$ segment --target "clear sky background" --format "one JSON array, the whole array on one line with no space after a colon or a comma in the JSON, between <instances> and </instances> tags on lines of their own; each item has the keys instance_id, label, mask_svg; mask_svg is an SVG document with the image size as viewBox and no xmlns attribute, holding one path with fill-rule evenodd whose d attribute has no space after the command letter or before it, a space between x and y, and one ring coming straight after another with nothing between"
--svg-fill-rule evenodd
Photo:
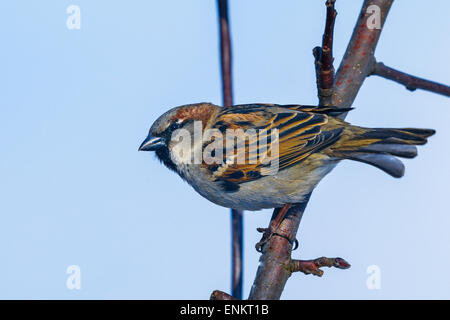
<instances>
[{"instance_id":1,"label":"clear sky background","mask_svg":"<svg viewBox=\"0 0 450 320\"><path fill-rule=\"evenodd\" d=\"M39 1L3 0L0 4L0 153L0 298L39 298L82 299L100 298L175 299L207 299L214 289L230 291L230 233L229 210L215 205L200 196L177 176L165 168L149 153L136 152L153 121L172 106L203 101L221 103L216 2L211 0L120 1L56 0ZM341 256L353 264L350 270L326 269L323 278L294 274L288 282L282 299L333 299L450 298L450 243L449 180L450 99L423 91L410 92L394 82L371 76L366 81L347 120L358 125L381 127L419 127L436 129L437 133L414 160L406 160L406 176L399 181L370 166L350 161L341 163L316 189L302 221L298 238L301 245L292 257L307 259L323 256ZM317 104L312 48L320 44L324 25L325 1L229 0L234 58L234 83L235 103L259 102ZM390 66L443 83L450 83L448 1L395 0L376 51L376 57ZM245 212L245 257L244 296L248 295L258 264L259 255L253 247L260 237L255 228L267 226L272 211ZM337 66L341 59L363 1L338 0L334 50ZM81 30L68 30L66 8L72 3L81 7ZM75 264L81 268L81 290L68 290L66 268ZM381 289L370 291L366 285L367 268L375 264L381 271Z\"/></svg>"}]
</instances>

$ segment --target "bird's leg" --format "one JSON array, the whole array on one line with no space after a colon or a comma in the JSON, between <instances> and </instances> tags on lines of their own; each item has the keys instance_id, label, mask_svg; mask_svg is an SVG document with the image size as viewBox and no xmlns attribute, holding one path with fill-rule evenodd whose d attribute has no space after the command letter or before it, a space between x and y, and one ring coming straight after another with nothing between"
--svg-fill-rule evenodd
<instances>
[{"instance_id":1,"label":"bird's leg","mask_svg":"<svg viewBox=\"0 0 450 320\"><path fill-rule=\"evenodd\" d=\"M273 219L270 225L270 230L273 232L275 232L281 224L282 221L285 217L291 205L292 204L288 203L283 206L275 218L276 219Z\"/></svg>"},{"instance_id":2,"label":"bird's leg","mask_svg":"<svg viewBox=\"0 0 450 320\"><path fill-rule=\"evenodd\" d=\"M271 222L269 226L269 228L257 228L257 231L264 233L261 239L255 246L256 250L261 253L263 245L268 242L273 235L279 235L277 231L286 215L291 205L290 203L284 205ZM295 241L295 248L296 248L298 244L295 240L287 239L288 241L292 243Z\"/></svg>"}]
</instances>

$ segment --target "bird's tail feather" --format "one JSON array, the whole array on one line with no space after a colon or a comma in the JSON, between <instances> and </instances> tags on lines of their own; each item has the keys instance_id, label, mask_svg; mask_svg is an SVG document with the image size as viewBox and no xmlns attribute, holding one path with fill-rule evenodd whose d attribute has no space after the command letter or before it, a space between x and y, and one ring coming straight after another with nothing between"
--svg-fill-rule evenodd
<instances>
[{"instance_id":1,"label":"bird's tail feather","mask_svg":"<svg viewBox=\"0 0 450 320\"><path fill-rule=\"evenodd\" d=\"M360 128L363 130L355 135L350 135L350 138L343 141L335 151L340 158L353 160L363 162L374 166L397 178L403 177L405 169L404 164L396 157L413 158L417 155L417 150L416 145L422 145L427 142L427 138L436 132L431 129L418 129L414 128L394 129L383 128L367 129Z\"/></svg>"}]
</instances>

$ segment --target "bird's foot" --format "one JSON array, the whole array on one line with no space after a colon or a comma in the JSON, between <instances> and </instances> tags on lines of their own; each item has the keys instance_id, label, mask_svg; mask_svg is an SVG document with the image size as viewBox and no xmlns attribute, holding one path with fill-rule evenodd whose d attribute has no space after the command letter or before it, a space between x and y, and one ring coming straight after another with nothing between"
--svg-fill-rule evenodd
<instances>
[{"instance_id":1,"label":"bird's foot","mask_svg":"<svg viewBox=\"0 0 450 320\"><path fill-rule=\"evenodd\" d=\"M275 209L269 228L257 228L257 232L263 233L262 239L254 246L258 252L262 252L264 245L270 240L272 236L276 235L286 239L293 247L293 250L297 249L298 245L298 241L294 238L293 240L288 236L284 235L282 231L278 232L283 221L292 204L288 203L281 208Z\"/></svg>"},{"instance_id":2,"label":"bird's foot","mask_svg":"<svg viewBox=\"0 0 450 320\"><path fill-rule=\"evenodd\" d=\"M273 235L274 233L270 231L270 228L257 228L257 231L261 233L263 233L261 240L257 243L256 243L255 247L258 252L262 252L262 251L264 244L268 242Z\"/></svg>"},{"instance_id":3,"label":"bird's foot","mask_svg":"<svg viewBox=\"0 0 450 320\"><path fill-rule=\"evenodd\" d=\"M296 250L298 247L298 240L294 238L294 239L289 238L289 237L282 234L276 232L276 230L272 230L272 228L257 228L257 232L263 233L261 240L255 245L255 247L258 252L262 252L262 250L264 246L272 237L273 236L279 236L285 239L291 244L293 248L292 250Z\"/></svg>"}]
</instances>

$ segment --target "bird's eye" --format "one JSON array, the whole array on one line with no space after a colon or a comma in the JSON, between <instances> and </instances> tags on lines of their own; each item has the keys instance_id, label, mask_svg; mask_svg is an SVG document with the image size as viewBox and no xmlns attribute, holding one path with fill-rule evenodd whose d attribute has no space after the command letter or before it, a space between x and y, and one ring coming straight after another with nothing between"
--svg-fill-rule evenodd
<instances>
[{"instance_id":1,"label":"bird's eye","mask_svg":"<svg viewBox=\"0 0 450 320\"><path fill-rule=\"evenodd\" d=\"M174 131L178 129L182 126L182 122L181 122L175 121L177 122L172 122L169 127L168 129L171 131Z\"/></svg>"}]
</instances>

